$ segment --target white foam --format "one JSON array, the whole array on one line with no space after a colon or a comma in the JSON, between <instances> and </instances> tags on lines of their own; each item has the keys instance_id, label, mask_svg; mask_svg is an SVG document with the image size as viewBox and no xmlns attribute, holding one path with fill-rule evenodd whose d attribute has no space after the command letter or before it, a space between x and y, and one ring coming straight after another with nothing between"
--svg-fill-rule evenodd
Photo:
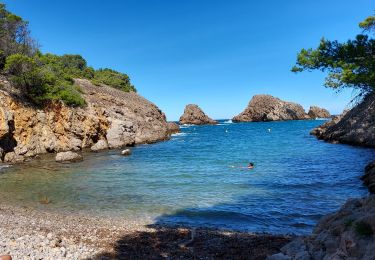
<instances>
[{"instance_id":1,"label":"white foam","mask_svg":"<svg viewBox=\"0 0 375 260\"><path fill-rule=\"evenodd\" d=\"M232 124L234 122L230 119L226 121L225 120L224 124Z\"/></svg>"},{"instance_id":2,"label":"white foam","mask_svg":"<svg viewBox=\"0 0 375 260\"><path fill-rule=\"evenodd\" d=\"M188 134L186 133L176 133L171 135L172 137L181 136L185 136Z\"/></svg>"}]
</instances>

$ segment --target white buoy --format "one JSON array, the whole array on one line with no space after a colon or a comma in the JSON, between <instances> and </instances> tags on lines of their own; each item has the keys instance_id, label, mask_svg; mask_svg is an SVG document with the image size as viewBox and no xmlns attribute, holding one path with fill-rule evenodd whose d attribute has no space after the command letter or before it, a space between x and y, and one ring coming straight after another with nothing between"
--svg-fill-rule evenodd
<instances>
[{"instance_id":1,"label":"white buoy","mask_svg":"<svg viewBox=\"0 0 375 260\"><path fill-rule=\"evenodd\" d=\"M268 129L268 132L271 132L271 129Z\"/></svg>"}]
</instances>

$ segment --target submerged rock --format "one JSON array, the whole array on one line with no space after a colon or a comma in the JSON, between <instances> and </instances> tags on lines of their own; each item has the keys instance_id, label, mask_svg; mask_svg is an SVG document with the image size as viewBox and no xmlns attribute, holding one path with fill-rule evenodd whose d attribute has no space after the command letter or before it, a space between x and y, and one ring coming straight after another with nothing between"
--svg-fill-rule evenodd
<instances>
[{"instance_id":1,"label":"submerged rock","mask_svg":"<svg viewBox=\"0 0 375 260\"><path fill-rule=\"evenodd\" d=\"M27 102L20 93L5 80L0 92L0 159L9 162L16 162L43 153L61 151L79 150L93 147L93 150L105 149L104 143L96 144L97 140L102 140L107 143L109 148L118 148L141 143L151 143L167 139L169 135L165 116L157 106L132 91L128 93L105 85L95 86L89 80L77 79L75 83L79 86L83 93L87 106L80 108L69 107L60 102L54 102L42 110Z\"/></svg>"},{"instance_id":2,"label":"submerged rock","mask_svg":"<svg viewBox=\"0 0 375 260\"><path fill-rule=\"evenodd\" d=\"M60 152L56 154L55 160L58 162L76 162L84 160L82 159L84 158L80 155L76 153L71 151L66 151L68 152Z\"/></svg>"},{"instance_id":3,"label":"submerged rock","mask_svg":"<svg viewBox=\"0 0 375 260\"><path fill-rule=\"evenodd\" d=\"M180 128L178 124L174 122L168 122L167 125L168 129L168 133L171 134L179 133L180 132Z\"/></svg>"},{"instance_id":4,"label":"submerged rock","mask_svg":"<svg viewBox=\"0 0 375 260\"><path fill-rule=\"evenodd\" d=\"M310 133L314 135L319 139L336 143L341 143L371 147L375 147L375 93L365 97L363 101L352 109L343 113L342 115L335 117L330 121L318 127Z\"/></svg>"},{"instance_id":5,"label":"submerged rock","mask_svg":"<svg viewBox=\"0 0 375 260\"><path fill-rule=\"evenodd\" d=\"M190 104L186 106L183 114L180 118L179 122L181 123L179 124L189 124L198 125L213 124L217 124L217 121L214 120L209 117L204 113L200 107L194 104Z\"/></svg>"},{"instance_id":6,"label":"submerged rock","mask_svg":"<svg viewBox=\"0 0 375 260\"><path fill-rule=\"evenodd\" d=\"M308 112L308 116L312 119L323 118L330 118L331 116L328 110L315 106L311 106Z\"/></svg>"},{"instance_id":7,"label":"submerged rock","mask_svg":"<svg viewBox=\"0 0 375 260\"><path fill-rule=\"evenodd\" d=\"M306 114L304 109L300 104L284 101L270 95L255 95L250 101L247 107L243 112L236 116L231 120L234 122L248 122L271 121L294 120L301 120L310 118Z\"/></svg>"}]
</instances>

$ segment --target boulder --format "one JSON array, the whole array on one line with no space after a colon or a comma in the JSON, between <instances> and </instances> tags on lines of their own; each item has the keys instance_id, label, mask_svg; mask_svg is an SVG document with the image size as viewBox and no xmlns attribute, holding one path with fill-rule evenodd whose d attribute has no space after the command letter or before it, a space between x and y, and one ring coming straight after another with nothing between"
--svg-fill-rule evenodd
<instances>
[{"instance_id":1,"label":"boulder","mask_svg":"<svg viewBox=\"0 0 375 260\"><path fill-rule=\"evenodd\" d=\"M209 117L204 113L200 107L194 104L190 104L185 107L183 115L181 116L179 121L181 125L182 124L202 125L209 124L217 124L217 121L214 120Z\"/></svg>"},{"instance_id":2,"label":"boulder","mask_svg":"<svg viewBox=\"0 0 375 260\"><path fill-rule=\"evenodd\" d=\"M180 132L180 128L178 124L174 122L168 122L167 124L168 132L169 134L173 134L178 133Z\"/></svg>"},{"instance_id":3,"label":"boulder","mask_svg":"<svg viewBox=\"0 0 375 260\"><path fill-rule=\"evenodd\" d=\"M375 147L375 92L365 97L362 102L361 102L349 111L345 111L342 115L334 117L332 120L318 127L310 133L314 135L319 139L335 143L340 143L370 147Z\"/></svg>"},{"instance_id":4,"label":"boulder","mask_svg":"<svg viewBox=\"0 0 375 260\"><path fill-rule=\"evenodd\" d=\"M243 112L236 116L231 120L234 122L252 122L271 121L294 120L301 120L309 118L302 106L296 103L288 102L272 96L270 95L255 95L250 101L247 107Z\"/></svg>"},{"instance_id":5,"label":"boulder","mask_svg":"<svg viewBox=\"0 0 375 260\"><path fill-rule=\"evenodd\" d=\"M91 151L98 152L96 151L104 150L109 148L108 145L107 141L102 139L103 140L100 140L92 146L91 145L91 149L90 147Z\"/></svg>"},{"instance_id":6,"label":"boulder","mask_svg":"<svg viewBox=\"0 0 375 260\"><path fill-rule=\"evenodd\" d=\"M308 112L308 114L311 119L324 118L330 118L331 116L328 110L315 106L311 106Z\"/></svg>"},{"instance_id":7,"label":"boulder","mask_svg":"<svg viewBox=\"0 0 375 260\"><path fill-rule=\"evenodd\" d=\"M121 155L126 156L132 155L131 154L131 150L129 149L124 149L123 151L122 149Z\"/></svg>"},{"instance_id":8,"label":"boulder","mask_svg":"<svg viewBox=\"0 0 375 260\"><path fill-rule=\"evenodd\" d=\"M76 162L84 160L82 159L84 158L80 155L76 153L71 151L66 151L68 152L61 152L57 153L56 157L55 158L56 162Z\"/></svg>"}]
</instances>

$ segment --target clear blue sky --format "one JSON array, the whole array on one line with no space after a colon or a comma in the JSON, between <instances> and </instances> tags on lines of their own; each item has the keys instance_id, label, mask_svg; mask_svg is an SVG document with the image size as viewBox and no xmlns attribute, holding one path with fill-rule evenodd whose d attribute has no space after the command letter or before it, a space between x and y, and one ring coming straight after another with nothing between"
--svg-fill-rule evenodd
<instances>
[{"instance_id":1,"label":"clear blue sky","mask_svg":"<svg viewBox=\"0 0 375 260\"><path fill-rule=\"evenodd\" d=\"M108 0L104 1L94 0L87 1L71 0L58 1L44 0L8 0L3 2L7 4L8 9L29 21L33 36L41 43L42 51L59 54L70 53L83 55L91 66L96 68L109 67L128 74L139 93L159 106L166 113L168 120L177 120L187 103L195 103L201 106L206 113L214 118L230 118L243 110L253 95L262 93L271 94L283 99L297 102L307 108L311 105L319 105L327 108L333 113L339 113L347 106L351 95L350 91L338 94L322 86L324 74L319 72L296 74L290 72L300 48L316 47L321 37L330 39L347 40L360 32L357 25L365 17L374 13L375 7L375 0L290 0L286 1L274 0L264 1L238 0L234 1L226 0Z\"/></svg>"}]
</instances>

